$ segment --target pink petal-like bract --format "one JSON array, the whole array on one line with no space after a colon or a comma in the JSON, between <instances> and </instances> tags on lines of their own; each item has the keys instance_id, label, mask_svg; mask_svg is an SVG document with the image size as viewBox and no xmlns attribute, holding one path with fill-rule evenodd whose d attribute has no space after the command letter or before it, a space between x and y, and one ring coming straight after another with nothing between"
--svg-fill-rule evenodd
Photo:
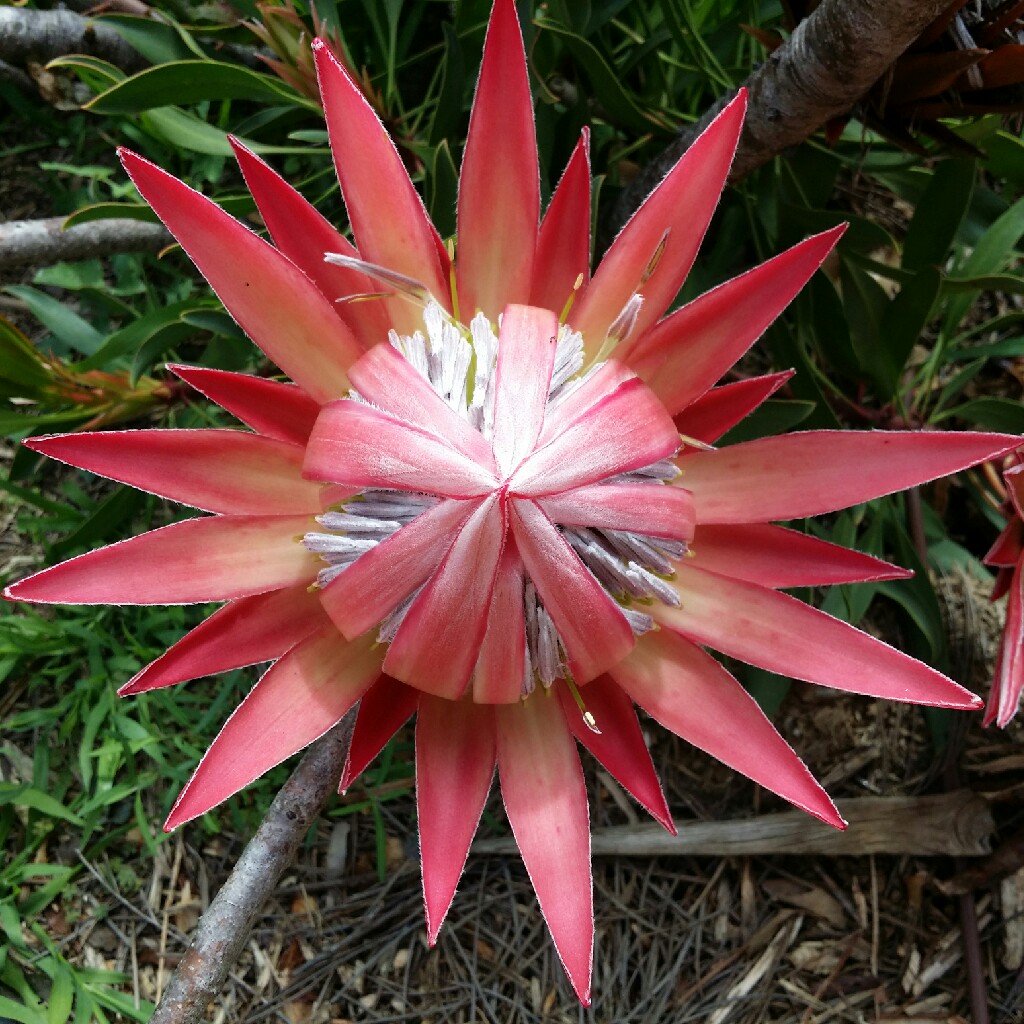
<instances>
[{"instance_id":1,"label":"pink petal-like bract","mask_svg":"<svg viewBox=\"0 0 1024 1024\"><path fill-rule=\"evenodd\" d=\"M275 363L313 397L323 402L347 388L346 368L361 354L361 347L350 330L337 316L331 304L307 276L285 256L203 196L134 153L122 149L121 159L132 180L213 287L231 315Z\"/></svg>"},{"instance_id":2,"label":"pink petal-like bract","mask_svg":"<svg viewBox=\"0 0 1024 1024\"><path fill-rule=\"evenodd\" d=\"M496 761L496 744L492 708L467 702L452 702L425 694L420 698L416 726L416 793L428 942L434 944L453 897L492 782Z\"/></svg>"},{"instance_id":3,"label":"pink petal-like bract","mask_svg":"<svg viewBox=\"0 0 1024 1024\"><path fill-rule=\"evenodd\" d=\"M718 662L692 643L663 629L616 667L613 675L630 697L662 725L801 808L838 828L844 824L831 801L754 701Z\"/></svg>"},{"instance_id":4,"label":"pink petal-like bract","mask_svg":"<svg viewBox=\"0 0 1024 1024\"><path fill-rule=\"evenodd\" d=\"M578 754L558 701L542 697L522 704L495 707L498 765L502 796L508 817L556 947L575 990L584 1005L590 1002L594 934L589 819L586 788Z\"/></svg>"},{"instance_id":5,"label":"pink petal-like bract","mask_svg":"<svg viewBox=\"0 0 1024 1024\"><path fill-rule=\"evenodd\" d=\"M1019 709L1024 688L1024 451L1018 451L1005 458L1003 475L1007 495L1001 509L1009 521L984 559L986 563L998 569L991 597L993 602L1007 595L1006 617L984 720L986 726L995 723L1003 729L1010 723Z\"/></svg>"},{"instance_id":6,"label":"pink petal-like bract","mask_svg":"<svg viewBox=\"0 0 1024 1024\"><path fill-rule=\"evenodd\" d=\"M538 162L528 70L514 0L496 0L485 40L482 66L461 169L458 209L459 258L457 264L457 284L460 308L466 321L478 310L493 321L507 304L529 302L540 209Z\"/></svg>"},{"instance_id":7,"label":"pink petal-like bract","mask_svg":"<svg viewBox=\"0 0 1024 1024\"><path fill-rule=\"evenodd\" d=\"M257 432L269 437L304 446L315 423L320 408L319 404L297 385L275 381L246 374L168 363L168 369L209 399L229 412Z\"/></svg>"},{"instance_id":8,"label":"pink petal-like bract","mask_svg":"<svg viewBox=\"0 0 1024 1024\"><path fill-rule=\"evenodd\" d=\"M176 802L164 827L168 831L210 809L319 737L337 724L380 675L381 653L367 640L347 642L328 624L283 656L261 679L228 720Z\"/></svg>"},{"instance_id":9,"label":"pink petal-like bract","mask_svg":"<svg viewBox=\"0 0 1024 1024\"><path fill-rule=\"evenodd\" d=\"M418 805L428 937L434 943L457 886L497 763L507 814L565 969L581 1000L589 1003L594 940L587 794L576 739L665 827L674 828L635 709L827 823L843 826L831 801L737 680L702 647L774 672L860 694L954 708L975 708L978 699L928 666L780 590L901 578L906 573L882 559L837 547L792 521L858 504L1006 455L1021 439L1001 434L819 430L711 447L793 376L789 369L748 379L731 369L825 261L844 228L819 233L669 313L719 202L741 131L747 95L741 89L639 207L591 275L589 130L585 127L543 216L529 64L514 0L494 0L461 172L455 238L441 240L409 172L425 156L420 117L393 118L366 73L349 72L323 39L313 45L328 134L348 221L320 213L259 156L232 143L272 242L142 157L122 152L127 173L261 352L261 376L174 364L168 369L241 422L209 429L132 430L31 437L25 445L50 457L210 513L93 550L8 586L6 598L43 603L124 604L227 603L121 687L130 695L265 661L274 662L225 725L169 815L169 829L202 814L354 713L355 725L340 788L351 785L415 712ZM1005 529L989 552L998 596L1008 592L1007 624L986 720L1009 723L1024 687L1024 455L1003 459ZM171 382L166 395L195 403L196 395Z\"/></svg>"},{"instance_id":10,"label":"pink petal-like bract","mask_svg":"<svg viewBox=\"0 0 1024 1024\"><path fill-rule=\"evenodd\" d=\"M243 515L318 513L321 509L321 485L301 478L304 449L298 445L237 430L137 430L129 431L79 433L27 438L26 447L68 464L207 511Z\"/></svg>"}]
</instances>

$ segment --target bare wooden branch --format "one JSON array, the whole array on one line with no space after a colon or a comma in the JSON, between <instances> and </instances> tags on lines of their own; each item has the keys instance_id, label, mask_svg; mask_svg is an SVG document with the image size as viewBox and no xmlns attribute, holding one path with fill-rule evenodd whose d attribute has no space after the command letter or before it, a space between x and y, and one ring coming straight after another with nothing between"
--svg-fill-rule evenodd
<instances>
[{"instance_id":1,"label":"bare wooden branch","mask_svg":"<svg viewBox=\"0 0 1024 1024\"><path fill-rule=\"evenodd\" d=\"M923 797L859 798L836 802L849 827L843 833L798 810L734 821L712 822L675 822L679 833L675 838L655 824L608 828L593 832L593 855L630 856L820 855L837 856L885 853L925 856L948 855L977 856L989 854L994 822L986 801L969 790ZM510 854L517 850L513 838L480 839L473 845L473 853Z\"/></svg>"},{"instance_id":2,"label":"bare wooden branch","mask_svg":"<svg viewBox=\"0 0 1024 1024\"><path fill-rule=\"evenodd\" d=\"M173 242L173 238L162 225L145 221L123 218L92 221L61 230L65 218L56 218L0 223L0 270L23 265L45 266L61 261L81 260L123 252L158 251Z\"/></svg>"},{"instance_id":3,"label":"bare wooden branch","mask_svg":"<svg viewBox=\"0 0 1024 1024\"><path fill-rule=\"evenodd\" d=\"M0 7L0 59L12 64L23 66L30 61L45 63L57 57L73 53L85 54L103 59L130 73L148 66L148 61L112 28L104 24L101 19L85 17L68 10L37 10L30 7Z\"/></svg>"},{"instance_id":4,"label":"bare wooden branch","mask_svg":"<svg viewBox=\"0 0 1024 1024\"><path fill-rule=\"evenodd\" d=\"M949 0L823 0L811 15L798 25L791 37L748 77L749 103L745 124L731 172L734 183L791 146L799 144L832 118L849 112L928 25L949 6ZM697 124L683 129L662 154L642 171L624 192L615 210L615 227L622 225L732 96L724 96Z\"/></svg>"},{"instance_id":5,"label":"bare wooden branch","mask_svg":"<svg viewBox=\"0 0 1024 1024\"><path fill-rule=\"evenodd\" d=\"M292 862L299 843L339 783L351 738L355 715L351 713L308 749L294 772L274 800L263 821L239 859L232 872L200 920L194 940L179 963L160 1002L150 1020L150 1024L193 1024L206 1018L208 1003L215 998L245 945L259 911L274 890L282 873Z\"/></svg>"}]
</instances>

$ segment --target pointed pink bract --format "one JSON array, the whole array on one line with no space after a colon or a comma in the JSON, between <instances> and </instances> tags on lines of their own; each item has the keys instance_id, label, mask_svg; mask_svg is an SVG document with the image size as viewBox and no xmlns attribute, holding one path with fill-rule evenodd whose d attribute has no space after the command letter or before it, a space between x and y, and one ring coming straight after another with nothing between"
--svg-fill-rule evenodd
<instances>
[{"instance_id":1,"label":"pointed pink bract","mask_svg":"<svg viewBox=\"0 0 1024 1024\"><path fill-rule=\"evenodd\" d=\"M626 224L602 260L591 283L569 314L569 324L584 335L590 356L599 350L609 328L634 292L641 292L645 299L631 337L639 338L660 318L678 292L689 271L721 194L737 143L746 105L746 93L743 89L696 140Z\"/></svg>"},{"instance_id":2,"label":"pointed pink bract","mask_svg":"<svg viewBox=\"0 0 1024 1024\"><path fill-rule=\"evenodd\" d=\"M306 512L313 514L321 511L321 485L301 479L303 448L293 444L237 430L148 430L85 432L29 438L25 442L26 447L73 466L206 511L245 515L292 515Z\"/></svg>"},{"instance_id":3,"label":"pointed pink bract","mask_svg":"<svg viewBox=\"0 0 1024 1024\"><path fill-rule=\"evenodd\" d=\"M428 940L433 947L451 903L492 782L496 761L496 742L492 708L467 702L452 702L428 695L420 698L416 729L416 793L420 838L421 862Z\"/></svg>"},{"instance_id":4,"label":"pointed pink bract","mask_svg":"<svg viewBox=\"0 0 1024 1024\"><path fill-rule=\"evenodd\" d=\"M831 431L823 430L768 437L709 452L686 453L677 460L683 474L677 482L693 493L700 523L726 524L796 519L821 514L869 500L990 460L1020 444L1014 435L947 432Z\"/></svg>"},{"instance_id":5,"label":"pointed pink bract","mask_svg":"<svg viewBox=\"0 0 1024 1024\"><path fill-rule=\"evenodd\" d=\"M363 351L352 333L340 319L314 283L281 253L205 197L141 157L123 149L118 152L132 180L205 277L239 325L276 364L315 399L325 401L345 393L348 386L346 369Z\"/></svg>"},{"instance_id":6,"label":"pointed pink bract","mask_svg":"<svg viewBox=\"0 0 1024 1024\"><path fill-rule=\"evenodd\" d=\"M466 324L479 309L493 322L506 304L529 302L540 211L538 165L532 100L525 56L514 0L496 0L488 27L479 81L471 115L459 182L457 287L461 317Z\"/></svg>"},{"instance_id":7,"label":"pointed pink bract","mask_svg":"<svg viewBox=\"0 0 1024 1024\"><path fill-rule=\"evenodd\" d=\"M442 249L437 233L386 129L359 89L322 40L314 40L313 47L319 83L336 170L361 258L421 282L444 307L450 310L448 273L439 260ZM393 327L405 334L419 328L419 312L400 296L386 300Z\"/></svg>"},{"instance_id":8,"label":"pointed pink bract","mask_svg":"<svg viewBox=\"0 0 1024 1024\"><path fill-rule=\"evenodd\" d=\"M594 935L589 818L586 789L577 751L557 701L540 695L521 704L495 707L498 764L502 795L510 823L557 950L576 993L585 1006L590 1002Z\"/></svg>"},{"instance_id":9,"label":"pointed pink bract","mask_svg":"<svg viewBox=\"0 0 1024 1024\"><path fill-rule=\"evenodd\" d=\"M320 629L282 658L265 674L225 724L174 805L164 827L167 832L211 809L293 754L307 746L337 724L379 676L381 656L366 639L349 644L330 625Z\"/></svg>"},{"instance_id":10,"label":"pointed pink bract","mask_svg":"<svg viewBox=\"0 0 1024 1024\"><path fill-rule=\"evenodd\" d=\"M845 828L845 823L825 792L747 692L718 662L690 642L666 629L645 638L645 643L613 670L613 677L644 710L669 730L816 817L836 827Z\"/></svg>"},{"instance_id":11,"label":"pointed pink bract","mask_svg":"<svg viewBox=\"0 0 1024 1024\"><path fill-rule=\"evenodd\" d=\"M84 604L184 604L231 600L297 585L308 585L317 572L317 561L295 540L315 522L311 516L215 516L182 521L90 552L47 569L9 586L4 593L8 598L43 603Z\"/></svg>"},{"instance_id":12,"label":"pointed pink bract","mask_svg":"<svg viewBox=\"0 0 1024 1024\"><path fill-rule=\"evenodd\" d=\"M321 405L295 384L281 382L239 373L168 363L168 369L191 386L257 432L266 436L303 446L308 439Z\"/></svg>"},{"instance_id":13,"label":"pointed pink bract","mask_svg":"<svg viewBox=\"0 0 1024 1024\"><path fill-rule=\"evenodd\" d=\"M590 276L591 175L589 157L589 129L585 127L545 213L539 232L529 304L560 313L574 292L578 278L586 286Z\"/></svg>"},{"instance_id":14,"label":"pointed pink bract","mask_svg":"<svg viewBox=\"0 0 1024 1024\"><path fill-rule=\"evenodd\" d=\"M859 630L785 594L739 580L717 575L686 564L680 566L673 584L682 599L679 607L655 606L651 614L662 625L735 658L779 674L851 692L906 702L972 710L981 706L979 698L935 670Z\"/></svg>"},{"instance_id":15,"label":"pointed pink bract","mask_svg":"<svg viewBox=\"0 0 1024 1024\"><path fill-rule=\"evenodd\" d=\"M296 586L231 601L201 623L118 690L119 696L127 696L226 671L277 659L299 642L325 624L326 617L315 594L309 592L307 586Z\"/></svg>"}]
</instances>

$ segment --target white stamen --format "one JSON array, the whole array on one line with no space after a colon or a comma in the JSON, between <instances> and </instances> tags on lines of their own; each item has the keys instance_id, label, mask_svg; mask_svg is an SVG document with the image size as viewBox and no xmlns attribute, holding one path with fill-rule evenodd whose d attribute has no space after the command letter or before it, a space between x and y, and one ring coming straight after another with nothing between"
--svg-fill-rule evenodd
<instances>
[{"instance_id":1,"label":"white stamen","mask_svg":"<svg viewBox=\"0 0 1024 1024\"><path fill-rule=\"evenodd\" d=\"M422 588L421 586L392 611L380 624L377 640L379 644L390 644L394 639L406 615Z\"/></svg>"},{"instance_id":2,"label":"white stamen","mask_svg":"<svg viewBox=\"0 0 1024 1024\"><path fill-rule=\"evenodd\" d=\"M610 351L612 347L627 339L632 331L638 318L644 299L643 295L635 292L630 297L618 315L609 327L607 333L607 338L602 350Z\"/></svg>"},{"instance_id":3,"label":"white stamen","mask_svg":"<svg viewBox=\"0 0 1024 1024\"><path fill-rule=\"evenodd\" d=\"M387 268L343 254L335 253L324 253L324 261L329 263L360 272L393 288L395 292L421 305L431 302L432 297L428 288L417 280Z\"/></svg>"},{"instance_id":4,"label":"white stamen","mask_svg":"<svg viewBox=\"0 0 1024 1024\"><path fill-rule=\"evenodd\" d=\"M481 432L486 439L490 440L493 433L493 415L495 374L498 340L490 323L482 314L476 314L470 324L470 330L476 361L472 401L469 410L469 418L472 425Z\"/></svg>"}]
</instances>

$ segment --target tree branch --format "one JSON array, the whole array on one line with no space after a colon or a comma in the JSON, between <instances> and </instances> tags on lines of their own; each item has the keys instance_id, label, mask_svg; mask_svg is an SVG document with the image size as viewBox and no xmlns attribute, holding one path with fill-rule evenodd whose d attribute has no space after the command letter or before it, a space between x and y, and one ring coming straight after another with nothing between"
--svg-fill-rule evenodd
<instances>
[{"instance_id":1,"label":"tree branch","mask_svg":"<svg viewBox=\"0 0 1024 1024\"><path fill-rule=\"evenodd\" d=\"M85 17L68 10L42 10L20 7L0 7L0 60L22 66L29 62L44 63L70 53L79 53L101 58L130 73L149 67L149 62L114 30L97 19Z\"/></svg>"},{"instance_id":2,"label":"tree branch","mask_svg":"<svg viewBox=\"0 0 1024 1024\"><path fill-rule=\"evenodd\" d=\"M208 1003L217 996L228 973L245 946L257 915L275 888L282 873L289 866L304 835L338 785L348 751L355 717L352 712L308 749L292 775L279 792L258 829L198 925L194 940L175 970L149 1024L195 1024L205 1018Z\"/></svg>"},{"instance_id":3,"label":"tree branch","mask_svg":"<svg viewBox=\"0 0 1024 1024\"><path fill-rule=\"evenodd\" d=\"M796 27L791 37L748 77L749 102L748 111L730 177L734 183L791 146L801 143L829 120L850 111L930 23L949 6L949 0L823 0L813 13ZM722 97L696 124L682 129L672 143L626 188L615 207L613 228L621 226L729 100L732 94Z\"/></svg>"},{"instance_id":4,"label":"tree branch","mask_svg":"<svg viewBox=\"0 0 1024 1024\"><path fill-rule=\"evenodd\" d=\"M174 239L161 224L125 218L108 219L89 222L63 229L64 217L0 223L0 271L21 265L45 266L61 261L81 260L124 252L157 251L172 243Z\"/></svg>"},{"instance_id":5,"label":"tree branch","mask_svg":"<svg viewBox=\"0 0 1024 1024\"><path fill-rule=\"evenodd\" d=\"M787 855L860 856L875 853L927 856L947 855L980 856L990 853L994 821L985 799L963 788L952 793L904 797L862 797L837 801L837 806L850 827L841 832L800 811L788 811L739 820L710 822L676 821L677 835L673 836L654 823L611 827L593 831L592 851L595 856L686 856ZM472 846L473 854L512 854L517 849L512 836L478 839Z\"/></svg>"}]
</instances>

